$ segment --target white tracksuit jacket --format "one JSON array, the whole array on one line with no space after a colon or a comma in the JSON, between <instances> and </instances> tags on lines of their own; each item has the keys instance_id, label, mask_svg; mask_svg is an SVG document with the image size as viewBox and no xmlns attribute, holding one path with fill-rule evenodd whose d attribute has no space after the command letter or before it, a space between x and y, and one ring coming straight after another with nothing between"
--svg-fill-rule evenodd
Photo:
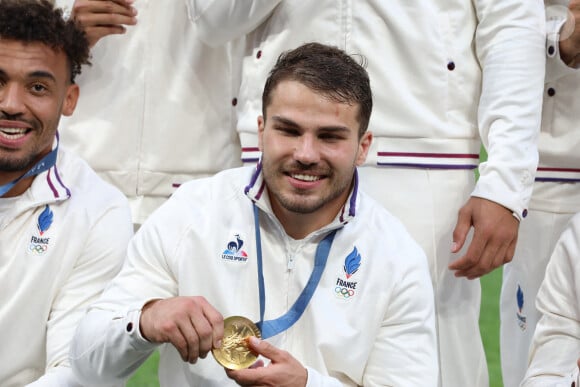
<instances>
[{"instance_id":1,"label":"white tracksuit jacket","mask_svg":"<svg viewBox=\"0 0 580 387\"><path fill-rule=\"evenodd\" d=\"M81 386L73 376L68 357L70 343L77 325L89 304L98 298L106 284L120 269L132 231L130 212L126 198L117 190L103 181L79 157L61 150L55 166L37 176L28 190L16 198L0 198L0 336L2 347L0 351L0 387L21 387L30 383L36 387L76 387Z\"/></svg>"},{"instance_id":2,"label":"white tracksuit jacket","mask_svg":"<svg viewBox=\"0 0 580 387\"><path fill-rule=\"evenodd\" d=\"M308 368L308 386L436 386L438 372L434 317L433 294L425 255L397 220L356 186L344 207L332 223L300 240L290 239L271 210L261 175L254 174L255 168L246 167L222 172L211 178L196 180L181 186L171 198L143 224L130 245L127 260L121 272L79 325L72 351L73 367L87 381L113 383L126 379L157 346L144 340L138 330L141 307L150 299L199 295L204 296L223 316L242 315L256 321L260 318L256 258L256 244L252 200L259 206L266 297L265 320L279 317L291 307L303 289L311 273L317 244L331 229L338 229L323 275L313 297L301 318L289 329L269 339L276 346L288 351ZM159 377L161 386L235 386L211 355L193 365L183 362L173 346L165 344L160 347ZM359 269L347 277L347 257L356 249L361 258Z\"/></svg>"},{"instance_id":3,"label":"white tracksuit jacket","mask_svg":"<svg viewBox=\"0 0 580 387\"><path fill-rule=\"evenodd\" d=\"M354 0L324 0L307 2L296 0L187 0L201 39L215 46L248 33L245 43L241 82L236 109L244 162L258 159L256 118L261 112L261 93L268 73L281 52L313 40L335 45L349 53L364 56L374 95L374 107L369 129L375 134L367 165L445 168L474 168L478 165L481 138L490 157L480 167L481 177L473 194L500 203L521 217L529 201L537 163L536 141L539 128L544 67L545 22L542 0L424 0L416 1Z\"/></svg>"},{"instance_id":4,"label":"white tracksuit jacket","mask_svg":"<svg viewBox=\"0 0 580 387\"><path fill-rule=\"evenodd\" d=\"M107 36L100 40L92 50L92 66L86 68L76 81L82 89L74 116L65 118L61 122L62 143L82 156L107 181L118 187L129 198L135 223L142 223L150 213L175 191L176 186L190 179L209 176L223 169L241 165L239 140L234 125L234 111L232 105L232 88L239 83L234 78L230 53L226 47L210 47L198 40L194 25L189 19L185 0L137 0L133 5L138 11L136 26L128 26L126 34ZM71 9L74 0L56 0L56 4Z\"/></svg>"},{"instance_id":5,"label":"white tracksuit jacket","mask_svg":"<svg viewBox=\"0 0 580 387\"><path fill-rule=\"evenodd\" d=\"M529 387L537 386L554 387L562 386L568 387L578 383L578 367L576 363L580 355L580 306L578 302L580 298L580 284L578 280L580 272L580 213L573 218L557 243L546 270L546 275L537 297L537 307L543 315L537 325L530 353L530 364L522 386Z\"/></svg>"},{"instance_id":6,"label":"white tracksuit jacket","mask_svg":"<svg viewBox=\"0 0 580 387\"><path fill-rule=\"evenodd\" d=\"M570 68L560 59L559 42L562 38L560 33L568 12L568 0L546 0L546 47L547 65L543 100L542 123L538 146L540 160L529 208L528 218L521 223L515 255L512 262L504 266L500 311L501 333L500 337L503 381L505 387L516 387L522 382L528 363L528 353L536 325L540 315L535 306L536 295L544 277L545 269L555 245L567 223L574 214L580 211L580 116L580 70Z\"/></svg>"}]
</instances>

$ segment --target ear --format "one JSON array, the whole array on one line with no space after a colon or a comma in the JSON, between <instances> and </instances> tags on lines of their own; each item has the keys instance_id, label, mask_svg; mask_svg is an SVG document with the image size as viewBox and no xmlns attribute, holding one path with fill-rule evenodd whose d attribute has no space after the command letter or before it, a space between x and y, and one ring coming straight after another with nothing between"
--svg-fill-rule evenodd
<instances>
[{"instance_id":1,"label":"ear","mask_svg":"<svg viewBox=\"0 0 580 387\"><path fill-rule=\"evenodd\" d=\"M78 84L71 83L73 84L68 85L65 93L65 97L63 103L62 111L62 115L67 116L71 116L75 110L78 99L80 93Z\"/></svg>"},{"instance_id":2,"label":"ear","mask_svg":"<svg viewBox=\"0 0 580 387\"><path fill-rule=\"evenodd\" d=\"M373 137L372 132L368 131L366 131L363 135L361 139L359 141L358 150L358 154L356 160L356 166L358 166L362 165L365 161L367 157Z\"/></svg>"},{"instance_id":3,"label":"ear","mask_svg":"<svg viewBox=\"0 0 580 387\"><path fill-rule=\"evenodd\" d=\"M257 119L258 129L258 146L260 151L262 152L263 150L263 134L265 126L265 121L264 117L260 115Z\"/></svg>"}]
</instances>

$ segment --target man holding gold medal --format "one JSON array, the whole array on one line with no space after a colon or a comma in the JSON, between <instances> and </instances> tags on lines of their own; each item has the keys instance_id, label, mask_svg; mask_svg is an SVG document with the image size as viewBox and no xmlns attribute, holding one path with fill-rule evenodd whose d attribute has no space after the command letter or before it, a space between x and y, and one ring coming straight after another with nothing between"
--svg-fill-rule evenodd
<instances>
[{"instance_id":1,"label":"man holding gold medal","mask_svg":"<svg viewBox=\"0 0 580 387\"><path fill-rule=\"evenodd\" d=\"M227 170L209 178L187 182L144 223L129 246L126 265L79 325L70 355L77 377L89 383L123 383L157 347L160 352L159 377L161 386L346 386L437 386L438 367L435 332L433 292L425 255L397 220L359 188L357 168L365 159L373 136L367 129L372 107L372 97L368 76L362 65L339 49L311 42L281 55L269 76L263 92L263 116L258 117L261 162L256 166Z\"/></svg>"}]
</instances>

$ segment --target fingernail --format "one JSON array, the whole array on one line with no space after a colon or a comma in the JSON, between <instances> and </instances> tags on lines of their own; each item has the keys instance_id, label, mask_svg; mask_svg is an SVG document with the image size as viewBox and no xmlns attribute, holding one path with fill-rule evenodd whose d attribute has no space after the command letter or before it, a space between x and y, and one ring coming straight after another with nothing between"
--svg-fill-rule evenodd
<instances>
[{"instance_id":1,"label":"fingernail","mask_svg":"<svg viewBox=\"0 0 580 387\"><path fill-rule=\"evenodd\" d=\"M221 340L218 340L216 343L215 347L217 348L221 348L222 342Z\"/></svg>"},{"instance_id":2,"label":"fingernail","mask_svg":"<svg viewBox=\"0 0 580 387\"><path fill-rule=\"evenodd\" d=\"M454 252L456 251L458 244L455 242L453 242L451 246L451 251Z\"/></svg>"},{"instance_id":3,"label":"fingernail","mask_svg":"<svg viewBox=\"0 0 580 387\"><path fill-rule=\"evenodd\" d=\"M260 341L260 339L258 339L258 338L254 336L250 336L249 339L249 341L251 345L255 346L259 345Z\"/></svg>"}]
</instances>

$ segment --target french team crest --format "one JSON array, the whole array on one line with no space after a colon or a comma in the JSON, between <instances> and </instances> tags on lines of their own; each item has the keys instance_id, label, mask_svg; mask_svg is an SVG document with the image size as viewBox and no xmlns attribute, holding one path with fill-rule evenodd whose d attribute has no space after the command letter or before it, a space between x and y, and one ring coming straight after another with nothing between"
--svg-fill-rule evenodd
<instances>
[{"instance_id":1,"label":"french team crest","mask_svg":"<svg viewBox=\"0 0 580 387\"><path fill-rule=\"evenodd\" d=\"M32 254L37 255L44 255L47 251L49 246L50 238L45 235L53 223L54 214L48 205L46 205L43 211L39 215L37 219L37 224L38 236L34 235L31 236L30 243L28 249Z\"/></svg>"},{"instance_id":2,"label":"french team crest","mask_svg":"<svg viewBox=\"0 0 580 387\"><path fill-rule=\"evenodd\" d=\"M516 296L518 311L516 314L518 325L522 331L525 331L527 327L527 318L523 312L524 302L524 294L519 284L516 292Z\"/></svg>"},{"instance_id":3,"label":"french team crest","mask_svg":"<svg viewBox=\"0 0 580 387\"><path fill-rule=\"evenodd\" d=\"M355 245L351 253L349 253L345 259L343 266L343 276L339 276L336 281L334 292L336 297L342 300L348 300L356 295L358 281L350 280L360 268L362 259Z\"/></svg>"},{"instance_id":4,"label":"french team crest","mask_svg":"<svg viewBox=\"0 0 580 387\"><path fill-rule=\"evenodd\" d=\"M226 249L222 252L222 259L231 261L242 262L246 262L248 258L247 254L242 248L244 242L241 238L239 234L234 235L235 240L228 241Z\"/></svg>"}]
</instances>

